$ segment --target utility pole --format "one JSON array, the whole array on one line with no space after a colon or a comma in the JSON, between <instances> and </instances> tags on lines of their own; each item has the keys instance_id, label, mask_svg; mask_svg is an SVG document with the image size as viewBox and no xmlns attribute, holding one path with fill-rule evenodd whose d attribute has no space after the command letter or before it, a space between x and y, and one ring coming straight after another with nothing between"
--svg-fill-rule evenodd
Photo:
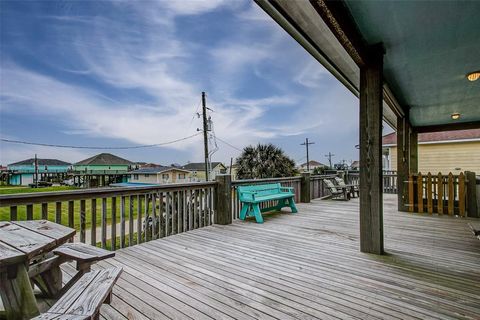
<instances>
[{"instance_id":1,"label":"utility pole","mask_svg":"<svg viewBox=\"0 0 480 320\"><path fill-rule=\"evenodd\" d=\"M209 167L208 162L209 162L208 141L208 131L207 116L206 97L205 92L202 92L202 99L203 119L203 128L204 144L205 164L205 173L206 181L209 181Z\"/></svg>"},{"instance_id":2,"label":"utility pole","mask_svg":"<svg viewBox=\"0 0 480 320\"><path fill-rule=\"evenodd\" d=\"M331 170L332 168L332 157L335 156L335 155L330 152L326 155L324 156L327 157L329 160L329 166Z\"/></svg>"},{"instance_id":3,"label":"utility pole","mask_svg":"<svg viewBox=\"0 0 480 320\"><path fill-rule=\"evenodd\" d=\"M310 172L309 157L309 145L314 144L316 143L314 142L309 142L308 138L306 138L305 142L299 145L305 145L306 147L306 151L307 167L307 171Z\"/></svg>"}]
</instances>

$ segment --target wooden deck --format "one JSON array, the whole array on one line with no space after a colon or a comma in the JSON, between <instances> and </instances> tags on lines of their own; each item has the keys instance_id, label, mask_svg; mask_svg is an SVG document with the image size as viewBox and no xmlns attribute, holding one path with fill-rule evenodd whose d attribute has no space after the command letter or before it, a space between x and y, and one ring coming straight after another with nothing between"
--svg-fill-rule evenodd
<instances>
[{"instance_id":1,"label":"wooden deck","mask_svg":"<svg viewBox=\"0 0 480 320\"><path fill-rule=\"evenodd\" d=\"M467 224L469 219L401 213L396 211L396 195L385 195L385 244L388 255L378 256L359 253L358 199L347 202L314 200L311 204L298 204L298 215L278 214L267 216L263 225L247 222L237 221L228 226L212 226L117 251L115 258L99 264L99 267L121 266L124 270L114 289L114 296L111 306L102 306L102 317L108 319L348 319L354 318L361 319L480 319L480 241L472 235ZM74 270L66 267L65 272L70 275Z\"/></svg>"}]
</instances>

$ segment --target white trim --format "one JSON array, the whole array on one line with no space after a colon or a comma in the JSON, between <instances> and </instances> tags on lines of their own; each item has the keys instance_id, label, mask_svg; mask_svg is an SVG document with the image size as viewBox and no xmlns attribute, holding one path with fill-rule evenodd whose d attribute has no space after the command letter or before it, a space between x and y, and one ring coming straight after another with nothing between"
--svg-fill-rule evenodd
<instances>
[{"instance_id":1,"label":"white trim","mask_svg":"<svg viewBox=\"0 0 480 320\"><path fill-rule=\"evenodd\" d=\"M418 142L419 146L421 144L438 144L455 143L474 142L480 141L480 138L472 138L470 139L462 139L450 140L446 140L432 141ZM384 144L381 146L386 147L395 147L398 145L394 144Z\"/></svg>"}]
</instances>

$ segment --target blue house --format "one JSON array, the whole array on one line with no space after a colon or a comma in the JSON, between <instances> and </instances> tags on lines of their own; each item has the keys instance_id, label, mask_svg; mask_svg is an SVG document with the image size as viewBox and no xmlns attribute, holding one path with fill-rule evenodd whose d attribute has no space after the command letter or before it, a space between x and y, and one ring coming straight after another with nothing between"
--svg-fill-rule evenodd
<instances>
[{"instance_id":1,"label":"blue house","mask_svg":"<svg viewBox=\"0 0 480 320\"><path fill-rule=\"evenodd\" d=\"M35 158L31 158L22 161L10 164L7 166L8 170L12 172L9 179L9 184L14 185L28 185L34 182L35 166ZM54 159L37 159L39 179L42 175L46 175L60 173L65 173L71 168L71 164L60 160Z\"/></svg>"}]
</instances>

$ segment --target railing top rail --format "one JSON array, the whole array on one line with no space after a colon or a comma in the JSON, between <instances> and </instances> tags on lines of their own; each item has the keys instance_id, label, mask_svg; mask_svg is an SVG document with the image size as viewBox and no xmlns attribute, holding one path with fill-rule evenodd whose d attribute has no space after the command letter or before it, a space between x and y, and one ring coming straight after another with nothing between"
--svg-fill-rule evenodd
<instances>
[{"instance_id":1,"label":"railing top rail","mask_svg":"<svg viewBox=\"0 0 480 320\"><path fill-rule=\"evenodd\" d=\"M332 178L336 176L335 174L327 174L325 175L312 175L310 178L311 180L315 180L328 178Z\"/></svg>"},{"instance_id":2,"label":"railing top rail","mask_svg":"<svg viewBox=\"0 0 480 320\"><path fill-rule=\"evenodd\" d=\"M114 187L76 190L60 191L46 192L30 193L16 194L0 195L0 207L47 202L57 202L83 199L109 197L114 196L134 195L148 193L154 191L176 191L208 186L214 186L218 183L214 181L207 182L177 183L154 186L124 187Z\"/></svg>"},{"instance_id":3,"label":"railing top rail","mask_svg":"<svg viewBox=\"0 0 480 320\"><path fill-rule=\"evenodd\" d=\"M301 181L301 176L295 176L293 177L283 177L275 178L255 179L235 180L232 181L232 185L238 185L254 183L270 182L287 181Z\"/></svg>"}]
</instances>

